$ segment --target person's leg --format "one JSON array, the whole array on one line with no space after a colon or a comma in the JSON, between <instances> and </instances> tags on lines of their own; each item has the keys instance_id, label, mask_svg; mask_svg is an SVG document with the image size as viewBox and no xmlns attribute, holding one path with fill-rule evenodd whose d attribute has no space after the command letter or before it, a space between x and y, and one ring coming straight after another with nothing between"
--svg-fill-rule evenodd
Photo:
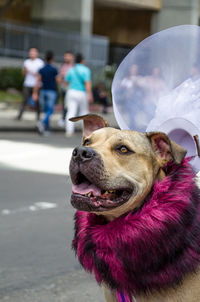
<instances>
[{"instance_id":1,"label":"person's leg","mask_svg":"<svg viewBox=\"0 0 200 302\"><path fill-rule=\"evenodd\" d=\"M40 120L40 111L41 113L40 106L40 91L39 94L39 98L37 102L36 103L35 107L36 115L36 119L39 120Z\"/></svg>"},{"instance_id":2,"label":"person's leg","mask_svg":"<svg viewBox=\"0 0 200 302\"><path fill-rule=\"evenodd\" d=\"M62 116L62 120L65 121L66 116L67 112L67 107L65 105L65 98L66 92L63 88L61 91L62 103L62 108L63 112Z\"/></svg>"},{"instance_id":3,"label":"person's leg","mask_svg":"<svg viewBox=\"0 0 200 302\"><path fill-rule=\"evenodd\" d=\"M17 118L19 121L22 117L22 115L25 109L26 104L27 105L29 97L32 95L32 88L30 87L25 87L24 85L23 90L23 94L22 92L23 98L23 100L20 107L19 113Z\"/></svg>"},{"instance_id":4,"label":"person's leg","mask_svg":"<svg viewBox=\"0 0 200 302\"><path fill-rule=\"evenodd\" d=\"M53 114L54 108L56 101L57 96L57 92L53 90L46 90L45 92L46 98L45 115L43 121L42 121L45 126L45 130L49 131L50 127L49 120L50 120L50 116Z\"/></svg>"},{"instance_id":5,"label":"person's leg","mask_svg":"<svg viewBox=\"0 0 200 302\"><path fill-rule=\"evenodd\" d=\"M37 102L40 107L42 107L42 110L45 112L46 105L45 107L46 99L46 97L45 90L41 89L39 94L39 98ZM40 134L43 134L45 129L45 127L42 120L39 120L37 123L37 128Z\"/></svg>"},{"instance_id":6,"label":"person's leg","mask_svg":"<svg viewBox=\"0 0 200 302\"><path fill-rule=\"evenodd\" d=\"M60 94L62 106L62 116L60 120L58 122L58 126L63 127L65 126L65 121L67 110L65 104L65 102L66 90L62 88L61 87Z\"/></svg>"},{"instance_id":7,"label":"person's leg","mask_svg":"<svg viewBox=\"0 0 200 302\"><path fill-rule=\"evenodd\" d=\"M88 114L89 112L88 98L86 93L82 92L80 92L79 97L79 110L78 115L80 116ZM81 125L83 129L83 121L81 121Z\"/></svg>"},{"instance_id":8,"label":"person's leg","mask_svg":"<svg viewBox=\"0 0 200 302\"><path fill-rule=\"evenodd\" d=\"M67 112L67 108L64 108L63 113L63 122L65 120Z\"/></svg>"},{"instance_id":9,"label":"person's leg","mask_svg":"<svg viewBox=\"0 0 200 302\"><path fill-rule=\"evenodd\" d=\"M67 93L66 97L67 99L67 107L68 109L66 117L66 135L72 135L74 132L75 125L74 122L69 121L69 119L77 115L78 109L78 102L76 98L76 92L74 91L69 90Z\"/></svg>"},{"instance_id":10,"label":"person's leg","mask_svg":"<svg viewBox=\"0 0 200 302\"><path fill-rule=\"evenodd\" d=\"M89 113L89 108L87 94L83 92L80 92L79 95L79 100L78 98L79 104L79 114L80 116L85 115Z\"/></svg>"},{"instance_id":11,"label":"person's leg","mask_svg":"<svg viewBox=\"0 0 200 302\"><path fill-rule=\"evenodd\" d=\"M102 99L101 97L101 102L103 106L103 110L102 113L107 113L108 102L108 98L107 97L103 97Z\"/></svg>"}]
</instances>

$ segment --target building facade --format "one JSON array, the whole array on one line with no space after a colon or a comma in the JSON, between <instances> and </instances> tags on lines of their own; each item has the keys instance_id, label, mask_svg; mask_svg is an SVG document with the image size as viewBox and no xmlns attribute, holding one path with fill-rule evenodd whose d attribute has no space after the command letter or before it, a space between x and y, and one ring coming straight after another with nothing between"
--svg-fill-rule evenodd
<instances>
[{"instance_id":1,"label":"building facade","mask_svg":"<svg viewBox=\"0 0 200 302\"><path fill-rule=\"evenodd\" d=\"M98 35L107 37L110 43L109 50L109 63L119 63L124 56L137 44L146 37L153 33L172 26L183 24L199 24L199 0L72 0L18 0L14 0L12 5L8 8L4 16L4 19L22 23L31 26L35 25L54 30L63 31L75 31L86 37L90 37L94 35ZM3 5L3 0L0 4Z\"/></svg>"}]
</instances>

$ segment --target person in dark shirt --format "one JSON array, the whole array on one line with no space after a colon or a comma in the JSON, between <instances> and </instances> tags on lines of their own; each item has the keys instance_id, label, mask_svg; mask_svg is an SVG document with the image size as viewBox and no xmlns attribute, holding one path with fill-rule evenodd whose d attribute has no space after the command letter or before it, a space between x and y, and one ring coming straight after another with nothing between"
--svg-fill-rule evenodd
<instances>
[{"instance_id":1,"label":"person in dark shirt","mask_svg":"<svg viewBox=\"0 0 200 302\"><path fill-rule=\"evenodd\" d=\"M45 114L43 119L37 123L37 127L40 134L48 135L49 134L50 126L50 118L53 113L57 97L57 78L58 72L56 68L52 65L54 58L52 51L48 51L45 56L45 59L46 63L44 67L39 70L39 73L36 86L34 87L33 96L32 96L34 100L40 100L41 105L44 109ZM38 98L38 93L41 83L42 85L39 96Z\"/></svg>"},{"instance_id":2,"label":"person in dark shirt","mask_svg":"<svg viewBox=\"0 0 200 302\"><path fill-rule=\"evenodd\" d=\"M107 113L107 111L109 104L108 94L106 90L105 84L103 82L99 82L93 90L93 92L94 98L97 103L101 104L103 108L102 109L102 113Z\"/></svg>"}]
</instances>

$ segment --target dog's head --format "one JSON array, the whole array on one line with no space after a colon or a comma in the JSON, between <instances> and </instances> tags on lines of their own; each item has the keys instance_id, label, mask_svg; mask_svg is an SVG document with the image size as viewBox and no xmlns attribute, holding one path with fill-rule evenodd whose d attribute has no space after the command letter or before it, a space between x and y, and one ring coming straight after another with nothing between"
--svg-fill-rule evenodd
<instances>
[{"instance_id":1,"label":"dog's head","mask_svg":"<svg viewBox=\"0 0 200 302\"><path fill-rule=\"evenodd\" d=\"M144 199L150 191L156 179L161 179L165 176L162 168L169 162L181 163L186 153L184 149L169 139L167 135L163 133L142 133L134 131L120 130L108 127L106 122L99 116L93 114L71 119L73 121L83 119L84 123L83 138L82 145L73 150L72 158L70 164L70 173L72 181L72 192L71 203L77 209L107 216L108 219L113 219L141 205Z\"/></svg>"}]
</instances>

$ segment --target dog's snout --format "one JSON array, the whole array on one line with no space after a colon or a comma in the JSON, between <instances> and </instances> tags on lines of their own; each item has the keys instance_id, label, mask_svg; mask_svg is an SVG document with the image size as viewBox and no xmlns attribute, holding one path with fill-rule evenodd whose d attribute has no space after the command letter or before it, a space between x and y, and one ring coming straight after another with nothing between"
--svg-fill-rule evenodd
<instances>
[{"instance_id":1,"label":"dog's snout","mask_svg":"<svg viewBox=\"0 0 200 302\"><path fill-rule=\"evenodd\" d=\"M90 160L96 155L95 151L93 149L86 147L78 147L74 149L72 155L74 160L78 161L82 161L82 162Z\"/></svg>"}]
</instances>

